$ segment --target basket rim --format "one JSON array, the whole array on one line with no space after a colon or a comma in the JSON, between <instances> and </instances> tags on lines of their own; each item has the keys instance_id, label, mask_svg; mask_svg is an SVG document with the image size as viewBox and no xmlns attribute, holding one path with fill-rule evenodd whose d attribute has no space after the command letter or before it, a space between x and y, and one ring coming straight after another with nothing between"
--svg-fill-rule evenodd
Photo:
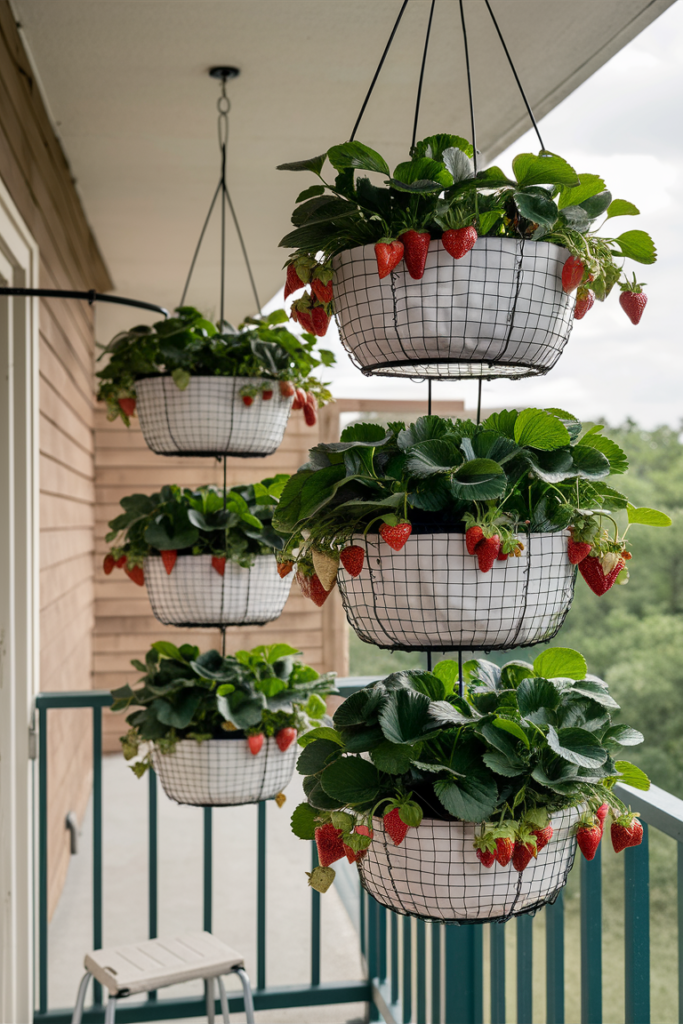
<instances>
[{"instance_id":1,"label":"basket rim","mask_svg":"<svg viewBox=\"0 0 683 1024\"><path fill-rule=\"evenodd\" d=\"M522 242L526 253L527 246L532 247L535 253L540 246L548 250L555 249L561 252L566 252L569 256L569 251L563 246L546 241L498 236L484 236L478 237L474 247L487 248L493 243L497 243L492 248L509 249L517 249ZM341 262L341 258L347 254L358 253L368 251L372 254L372 259L375 260L374 243L343 250L335 255L332 260L333 268ZM440 245L442 239L431 237L429 246ZM457 261L453 260L454 266L458 266ZM419 282L418 278L415 283Z\"/></svg>"}]
</instances>

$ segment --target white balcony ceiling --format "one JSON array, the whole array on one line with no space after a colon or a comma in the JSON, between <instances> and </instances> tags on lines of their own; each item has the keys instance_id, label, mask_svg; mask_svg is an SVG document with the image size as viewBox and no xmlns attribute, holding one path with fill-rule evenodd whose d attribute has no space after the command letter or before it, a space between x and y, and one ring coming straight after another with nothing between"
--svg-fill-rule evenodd
<instances>
[{"instance_id":1,"label":"white balcony ceiling","mask_svg":"<svg viewBox=\"0 0 683 1024\"><path fill-rule=\"evenodd\" d=\"M298 191L314 181L311 175L275 171L277 163L313 156L348 137L401 3L395 0L142 0L14 0L13 6L90 221L118 292L173 307L179 300L184 278L219 172L215 105L220 85L206 74L211 65L234 64L242 75L228 86L232 105L228 176L263 301L280 287L285 251L279 248ZM547 113L668 7L670 0L495 0L492 5L537 118ZM407 157L428 8L428 0L411 0L357 137L380 151L392 165ZM479 150L489 160L525 130L529 121L483 0L466 0ZM437 0L423 92L418 138L441 130L471 137L459 5L455 0ZM218 310L217 234L209 232L188 299L211 315ZM235 236L230 232L225 311L234 321L254 311L254 306ZM108 314L107 326L131 323L130 309ZM562 152L562 138L547 138L546 147Z\"/></svg>"}]
</instances>

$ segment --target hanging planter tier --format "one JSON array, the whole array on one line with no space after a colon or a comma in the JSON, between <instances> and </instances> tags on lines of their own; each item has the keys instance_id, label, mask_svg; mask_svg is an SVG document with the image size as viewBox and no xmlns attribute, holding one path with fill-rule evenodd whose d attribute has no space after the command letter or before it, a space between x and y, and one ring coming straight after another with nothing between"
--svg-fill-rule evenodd
<instances>
[{"instance_id":1,"label":"hanging planter tier","mask_svg":"<svg viewBox=\"0 0 683 1024\"><path fill-rule=\"evenodd\" d=\"M220 806L249 804L272 798L282 791L291 780L300 749L295 742L284 752L280 750L274 737L266 738L258 755L254 756L250 750L245 736L241 733L227 733L225 738L206 740L200 743L192 739L179 740L172 753L163 753L154 746L152 761L166 795L178 803L199 806Z\"/></svg>"},{"instance_id":2,"label":"hanging planter tier","mask_svg":"<svg viewBox=\"0 0 683 1024\"><path fill-rule=\"evenodd\" d=\"M566 345L572 328L575 295L562 292L562 268L569 254L564 248L550 243L500 237L482 237L461 260L454 260L438 239L430 242L424 275L419 281L411 278L403 262L385 278L379 279L374 247L370 245L341 252L333 259L335 308L342 343L363 374L439 379L521 377L545 374L555 365Z\"/></svg>"},{"instance_id":3,"label":"hanging planter tier","mask_svg":"<svg viewBox=\"0 0 683 1024\"><path fill-rule=\"evenodd\" d=\"M453 923L503 921L523 913L531 913L554 901L566 882L574 861L576 847L575 828L581 810L573 807L550 816L553 837L521 873L516 870L511 862L503 869L496 861L491 868L484 867L477 858L473 843L482 826L467 822L424 819L419 827L410 830L401 844L396 847L384 831L382 819L374 818L374 838L358 867L362 885L380 904L400 914L414 916L429 921Z\"/></svg>"},{"instance_id":4,"label":"hanging planter tier","mask_svg":"<svg viewBox=\"0 0 683 1024\"><path fill-rule=\"evenodd\" d=\"M246 569L231 561L226 561L223 576L213 568L211 555L179 555L170 576L166 571L161 556L148 555L144 563L145 583L154 615L164 624L189 627L219 627L233 625L262 625L280 617L290 591L292 575L282 579L278 576L276 562L272 555L257 555L253 567Z\"/></svg>"},{"instance_id":5,"label":"hanging planter tier","mask_svg":"<svg viewBox=\"0 0 683 1024\"><path fill-rule=\"evenodd\" d=\"M293 401L293 397L282 397L277 379L271 382L258 377L192 376L185 390L179 389L170 375L157 375L136 380L137 412L145 442L155 453L164 455L256 457L271 455L281 444ZM251 405L245 405L240 392L245 387L258 389ZM272 383L272 398L264 400L261 393L263 385Z\"/></svg>"},{"instance_id":6,"label":"hanging planter tier","mask_svg":"<svg viewBox=\"0 0 683 1024\"><path fill-rule=\"evenodd\" d=\"M361 640L379 647L396 650L503 650L547 641L558 633L572 602L576 572L567 555L568 531L525 535L522 556L495 563L487 574L478 570L476 558L466 552L464 532L431 533L416 526L404 547L397 553L376 535L356 536L351 543L365 545L368 567L355 578L341 570L338 575L339 588L347 619Z\"/></svg>"}]
</instances>

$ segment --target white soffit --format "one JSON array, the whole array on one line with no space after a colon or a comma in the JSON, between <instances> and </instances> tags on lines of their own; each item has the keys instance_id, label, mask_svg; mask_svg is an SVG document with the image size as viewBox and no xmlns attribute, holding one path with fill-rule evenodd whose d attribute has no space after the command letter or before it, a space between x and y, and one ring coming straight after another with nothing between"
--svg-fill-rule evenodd
<instances>
[{"instance_id":1,"label":"white soffit","mask_svg":"<svg viewBox=\"0 0 683 1024\"><path fill-rule=\"evenodd\" d=\"M298 192L314 182L313 176L275 171L278 163L314 156L348 137L400 6L399 0L12 0L89 219L119 293L174 307L178 303L191 256L219 174L215 105L220 85L206 74L211 65L235 64L242 75L230 85L229 181L263 302L280 288L285 251L278 248ZM542 117L671 5L669 0L492 0L492 6L536 116ZM429 1L411 0L357 136L384 155L391 166L407 157ZM465 0L479 149L489 160L528 128L527 115L483 0ZM459 4L454 0L437 0L424 84L418 138L441 130L471 136ZM217 233L209 231L187 301L215 315L218 293ZM255 308L235 236L230 232L225 313L236 322ZM106 327L130 324L139 314L122 309L107 311ZM548 138L545 146L562 153L562 138Z\"/></svg>"}]
</instances>

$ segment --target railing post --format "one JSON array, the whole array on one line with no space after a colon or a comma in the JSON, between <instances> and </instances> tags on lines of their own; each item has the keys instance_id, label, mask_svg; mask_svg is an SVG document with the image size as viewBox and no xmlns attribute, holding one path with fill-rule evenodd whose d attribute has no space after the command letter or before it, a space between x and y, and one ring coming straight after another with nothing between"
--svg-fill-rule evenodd
<instances>
[{"instance_id":1,"label":"railing post","mask_svg":"<svg viewBox=\"0 0 683 1024\"><path fill-rule=\"evenodd\" d=\"M426 949L426 926L424 921L418 920L416 926L416 959L417 975L416 982L417 1024L427 1024L426 985L427 966Z\"/></svg>"},{"instance_id":2,"label":"railing post","mask_svg":"<svg viewBox=\"0 0 683 1024\"><path fill-rule=\"evenodd\" d=\"M391 944L391 999L393 1006L398 1002L400 989L399 968L399 952L398 923L399 919L397 913L391 912L390 924Z\"/></svg>"},{"instance_id":3,"label":"railing post","mask_svg":"<svg viewBox=\"0 0 683 1024\"><path fill-rule=\"evenodd\" d=\"M580 868L581 891L580 900L581 959L581 1024L602 1024L602 912L601 889L601 850L599 846L594 858L591 862L582 857Z\"/></svg>"},{"instance_id":4,"label":"railing post","mask_svg":"<svg viewBox=\"0 0 683 1024\"><path fill-rule=\"evenodd\" d=\"M93 946L95 950L102 948L103 927L102 916L102 707L97 705L93 710ZM102 1003L102 988L99 982L94 982L94 1002L98 1005Z\"/></svg>"},{"instance_id":5,"label":"railing post","mask_svg":"<svg viewBox=\"0 0 683 1024\"><path fill-rule=\"evenodd\" d=\"M565 1006L564 991L564 917L563 894L561 890L554 904L546 906L545 910L546 920L546 1016L548 1024L564 1024L565 1018L564 1010Z\"/></svg>"},{"instance_id":6,"label":"railing post","mask_svg":"<svg viewBox=\"0 0 683 1024\"><path fill-rule=\"evenodd\" d=\"M648 826L643 822L643 838L640 846L624 850L625 913L625 1024L650 1024L650 950L649 927L649 869Z\"/></svg>"},{"instance_id":7,"label":"railing post","mask_svg":"<svg viewBox=\"0 0 683 1024\"><path fill-rule=\"evenodd\" d=\"M677 842L677 890L678 912L678 1016L679 1024L683 1024L683 843Z\"/></svg>"},{"instance_id":8,"label":"railing post","mask_svg":"<svg viewBox=\"0 0 683 1024\"><path fill-rule=\"evenodd\" d=\"M311 985L317 987L320 983L320 960L321 922L320 893L311 887ZM311 871L315 870L319 863L316 842L311 842Z\"/></svg>"},{"instance_id":9,"label":"railing post","mask_svg":"<svg viewBox=\"0 0 683 1024\"><path fill-rule=\"evenodd\" d=\"M40 707L39 712L39 880L39 1008L41 1013L47 1013L48 1009L48 849L47 804L48 787L47 776L47 709Z\"/></svg>"},{"instance_id":10,"label":"railing post","mask_svg":"<svg viewBox=\"0 0 683 1024\"><path fill-rule=\"evenodd\" d=\"M203 929L209 933L212 929L212 885L213 881L212 864L212 807L204 807L203 812Z\"/></svg>"},{"instance_id":11,"label":"railing post","mask_svg":"<svg viewBox=\"0 0 683 1024\"><path fill-rule=\"evenodd\" d=\"M533 920L527 915L520 915L517 919L517 1024L532 1024L533 990L532 986L533 968Z\"/></svg>"},{"instance_id":12,"label":"railing post","mask_svg":"<svg viewBox=\"0 0 683 1024\"><path fill-rule=\"evenodd\" d=\"M153 768L149 768L148 793L148 930L150 939L156 938L158 933L158 810L157 801L158 795L156 774ZM157 991L149 991L148 996L148 1001L157 1001Z\"/></svg>"},{"instance_id":13,"label":"railing post","mask_svg":"<svg viewBox=\"0 0 683 1024\"><path fill-rule=\"evenodd\" d=\"M432 1024L441 1024L441 939L443 925L434 922L431 929L431 1008Z\"/></svg>"},{"instance_id":14,"label":"railing post","mask_svg":"<svg viewBox=\"0 0 683 1024\"><path fill-rule=\"evenodd\" d=\"M445 1020L450 1024L481 1024L483 999L482 956L482 925L446 925L445 930L445 976L446 980L445 997Z\"/></svg>"},{"instance_id":15,"label":"railing post","mask_svg":"<svg viewBox=\"0 0 683 1024\"><path fill-rule=\"evenodd\" d=\"M490 977L491 1024L506 1024L506 1008L505 987L506 983L505 972L505 923L500 923L489 924L490 936L490 958L491 962Z\"/></svg>"},{"instance_id":16,"label":"railing post","mask_svg":"<svg viewBox=\"0 0 683 1024\"><path fill-rule=\"evenodd\" d=\"M406 915L403 919L402 934L403 943L402 984L402 1016L403 1024L410 1024L412 1016L412 919Z\"/></svg>"},{"instance_id":17,"label":"railing post","mask_svg":"<svg viewBox=\"0 0 683 1024\"><path fill-rule=\"evenodd\" d=\"M257 987L264 990L266 986L266 812L267 806L265 801L261 801L258 805L258 827L257 888Z\"/></svg>"},{"instance_id":18,"label":"railing post","mask_svg":"<svg viewBox=\"0 0 683 1024\"><path fill-rule=\"evenodd\" d=\"M370 982L379 977L379 903L370 896L368 902L368 974ZM381 1016L375 1003L371 1000L369 1017L370 1021L379 1021Z\"/></svg>"}]
</instances>

